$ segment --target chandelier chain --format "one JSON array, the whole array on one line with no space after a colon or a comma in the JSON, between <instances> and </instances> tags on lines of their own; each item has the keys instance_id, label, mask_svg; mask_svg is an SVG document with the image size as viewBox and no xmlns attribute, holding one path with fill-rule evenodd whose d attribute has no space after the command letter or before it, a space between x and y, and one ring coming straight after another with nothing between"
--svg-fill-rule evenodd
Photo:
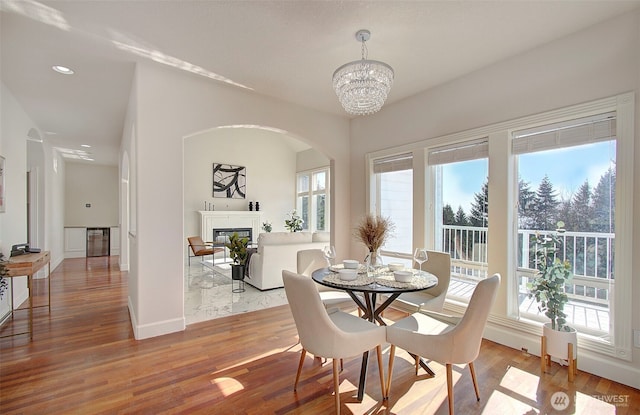
<instances>
[{"instance_id":1,"label":"chandelier chain","mask_svg":"<svg viewBox=\"0 0 640 415\"><path fill-rule=\"evenodd\" d=\"M366 46L366 42L364 38L361 41L362 45L361 48L361 52L362 60L364 60L368 59L368 49Z\"/></svg>"}]
</instances>

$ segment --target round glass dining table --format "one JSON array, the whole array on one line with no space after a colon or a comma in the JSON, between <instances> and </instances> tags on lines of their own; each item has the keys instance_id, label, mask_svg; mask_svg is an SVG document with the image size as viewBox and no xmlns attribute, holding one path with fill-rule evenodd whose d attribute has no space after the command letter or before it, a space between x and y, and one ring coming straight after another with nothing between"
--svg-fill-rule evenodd
<instances>
[{"instance_id":1,"label":"round glass dining table","mask_svg":"<svg viewBox=\"0 0 640 415\"><path fill-rule=\"evenodd\" d=\"M363 313L362 318L372 322L376 322L381 325L386 325L380 314L402 293L420 291L435 287L438 283L437 276L424 271L413 270L414 274L410 282L404 283L395 281L393 274L386 268L382 268L375 273L361 271L355 281L342 281L339 277L338 271L341 266L333 266L328 268L322 268L312 272L312 279L317 283L335 289L346 291ZM362 401L364 394L369 351L363 354L357 400ZM387 298L377 306L378 295L383 295Z\"/></svg>"}]
</instances>

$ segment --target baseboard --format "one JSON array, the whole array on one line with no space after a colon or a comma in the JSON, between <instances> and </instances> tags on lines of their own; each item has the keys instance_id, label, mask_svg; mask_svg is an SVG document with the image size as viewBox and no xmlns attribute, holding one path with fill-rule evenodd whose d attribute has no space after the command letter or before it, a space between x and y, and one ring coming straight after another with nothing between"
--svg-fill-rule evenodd
<instances>
[{"instance_id":1,"label":"baseboard","mask_svg":"<svg viewBox=\"0 0 640 415\"><path fill-rule=\"evenodd\" d=\"M608 379L639 389L640 389L640 369L630 366L628 362L609 357L592 351L578 348L578 370L593 374ZM502 326L489 322L485 329L484 338L517 350L526 349L528 353L539 356L541 347L540 336L530 334Z\"/></svg>"},{"instance_id":2,"label":"baseboard","mask_svg":"<svg viewBox=\"0 0 640 415\"><path fill-rule=\"evenodd\" d=\"M129 312L135 339L140 340L177 332L184 331L186 327L185 317L174 319L151 323L142 325L138 324L133 308L130 297L128 299L128 304Z\"/></svg>"}]
</instances>

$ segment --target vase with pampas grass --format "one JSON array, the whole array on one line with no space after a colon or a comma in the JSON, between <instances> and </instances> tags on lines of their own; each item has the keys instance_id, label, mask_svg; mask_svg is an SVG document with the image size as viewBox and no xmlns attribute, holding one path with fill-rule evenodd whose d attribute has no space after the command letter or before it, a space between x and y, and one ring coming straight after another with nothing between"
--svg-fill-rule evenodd
<instances>
[{"instance_id":1,"label":"vase with pampas grass","mask_svg":"<svg viewBox=\"0 0 640 415\"><path fill-rule=\"evenodd\" d=\"M368 248L369 253L365 259L368 267L375 269L383 266L383 262L379 250L389 238L394 226L390 219L381 216L368 213L362 219L355 230L355 237Z\"/></svg>"}]
</instances>

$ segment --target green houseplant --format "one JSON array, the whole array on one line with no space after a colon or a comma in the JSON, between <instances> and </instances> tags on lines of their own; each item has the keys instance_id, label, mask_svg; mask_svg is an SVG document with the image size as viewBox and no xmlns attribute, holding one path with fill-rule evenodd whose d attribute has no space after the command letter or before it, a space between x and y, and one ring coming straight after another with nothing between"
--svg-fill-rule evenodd
<instances>
[{"instance_id":1,"label":"green houseplant","mask_svg":"<svg viewBox=\"0 0 640 415\"><path fill-rule=\"evenodd\" d=\"M232 268L232 279L237 280L242 280L244 277L244 270L248 254L247 249L249 241L249 237L240 237L235 231L229 238L229 242L225 243L226 248L229 249L230 256L233 261Z\"/></svg>"},{"instance_id":2,"label":"green houseplant","mask_svg":"<svg viewBox=\"0 0 640 415\"><path fill-rule=\"evenodd\" d=\"M566 321L567 316L564 312L564 307L568 300L564 287L572 278L571 264L567 261L562 261L557 257L558 247L562 242L559 234L564 233L563 222L558 222L558 231L545 234L536 234L535 251L537 272L533 281L527 284L529 292L529 298L535 298L538 303L538 308L550 319L551 329L559 331L569 331Z\"/></svg>"},{"instance_id":3,"label":"green houseplant","mask_svg":"<svg viewBox=\"0 0 640 415\"><path fill-rule=\"evenodd\" d=\"M546 367L551 364L551 356L567 361L569 366L569 381L572 381L577 371L577 333L575 329L567 325L564 307L569 298L565 292L565 284L571 280L573 276L570 263L559 259L557 255L559 248L563 242L560 236L564 231L564 222L558 222L557 231L544 234L536 234L535 245L536 269L536 275L533 281L527 284L529 298L535 298L538 303L538 307L551 321L544 324L541 341L541 373L546 372Z\"/></svg>"},{"instance_id":4,"label":"green houseplant","mask_svg":"<svg viewBox=\"0 0 640 415\"><path fill-rule=\"evenodd\" d=\"M304 222L302 218L298 215L296 210L294 210L288 214L289 218L285 219L285 228L291 232L298 232L303 230L303 224Z\"/></svg>"}]
</instances>

